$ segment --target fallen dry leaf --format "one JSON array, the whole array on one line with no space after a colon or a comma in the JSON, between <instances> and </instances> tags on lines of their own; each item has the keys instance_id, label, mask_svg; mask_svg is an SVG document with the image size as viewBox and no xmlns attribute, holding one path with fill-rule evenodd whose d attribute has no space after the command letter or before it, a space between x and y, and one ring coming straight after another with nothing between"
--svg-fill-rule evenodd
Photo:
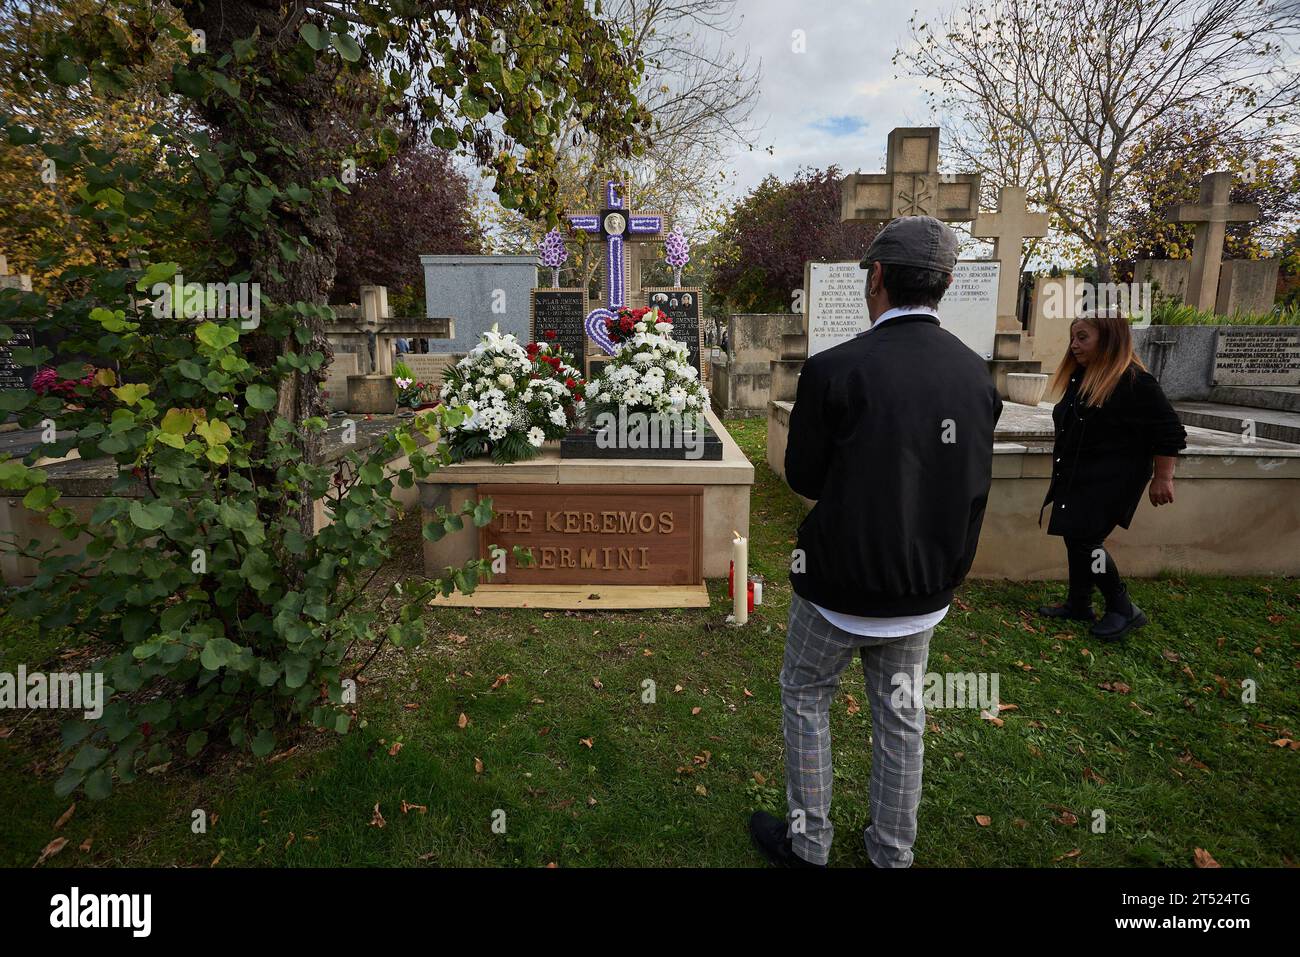
<instances>
[{"instance_id":1,"label":"fallen dry leaf","mask_svg":"<svg viewBox=\"0 0 1300 957\"><path fill-rule=\"evenodd\" d=\"M588 738L581 738L580 743L584 745L589 749L594 748L594 737L590 737Z\"/></svg>"},{"instance_id":2,"label":"fallen dry leaf","mask_svg":"<svg viewBox=\"0 0 1300 957\"><path fill-rule=\"evenodd\" d=\"M496 690L501 686L509 681L512 676L508 673L499 676L493 683L490 688L490 690Z\"/></svg>"},{"instance_id":3,"label":"fallen dry leaf","mask_svg":"<svg viewBox=\"0 0 1300 957\"><path fill-rule=\"evenodd\" d=\"M1221 866L1208 852L1200 848L1194 848L1194 863L1197 868L1220 868Z\"/></svg>"},{"instance_id":4,"label":"fallen dry leaf","mask_svg":"<svg viewBox=\"0 0 1300 957\"><path fill-rule=\"evenodd\" d=\"M1099 689L1127 695L1131 692L1131 688L1127 683L1120 681L1102 683L1098 685Z\"/></svg>"},{"instance_id":5,"label":"fallen dry leaf","mask_svg":"<svg viewBox=\"0 0 1300 957\"><path fill-rule=\"evenodd\" d=\"M991 825L991 817L987 815L976 815L975 819L978 825L982 827L986 827Z\"/></svg>"},{"instance_id":6,"label":"fallen dry leaf","mask_svg":"<svg viewBox=\"0 0 1300 957\"><path fill-rule=\"evenodd\" d=\"M760 786L765 785L766 781L765 777L761 773L757 772L753 772L753 777L756 783L760 785Z\"/></svg>"},{"instance_id":7,"label":"fallen dry leaf","mask_svg":"<svg viewBox=\"0 0 1300 957\"><path fill-rule=\"evenodd\" d=\"M301 745L294 745L294 746L273 755L268 760L268 764L273 764L284 760L290 757L300 749Z\"/></svg>"},{"instance_id":8,"label":"fallen dry leaf","mask_svg":"<svg viewBox=\"0 0 1300 957\"><path fill-rule=\"evenodd\" d=\"M381 812L378 801L374 807L371 826L382 828L386 827L386 822Z\"/></svg>"},{"instance_id":9,"label":"fallen dry leaf","mask_svg":"<svg viewBox=\"0 0 1300 957\"><path fill-rule=\"evenodd\" d=\"M467 640L467 635L454 633L448 633L448 640L457 644L464 644Z\"/></svg>"},{"instance_id":10,"label":"fallen dry leaf","mask_svg":"<svg viewBox=\"0 0 1300 957\"><path fill-rule=\"evenodd\" d=\"M210 862L210 867L216 867L220 862L224 855L224 849Z\"/></svg>"},{"instance_id":11,"label":"fallen dry leaf","mask_svg":"<svg viewBox=\"0 0 1300 957\"><path fill-rule=\"evenodd\" d=\"M1002 703L998 703L998 711L1019 710L1018 705L1014 704Z\"/></svg>"},{"instance_id":12,"label":"fallen dry leaf","mask_svg":"<svg viewBox=\"0 0 1300 957\"><path fill-rule=\"evenodd\" d=\"M1090 767L1086 767L1083 773L1084 780L1090 780L1098 784L1104 786L1107 782L1103 777Z\"/></svg>"},{"instance_id":13,"label":"fallen dry leaf","mask_svg":"<svg viewBox=\"0 0 1300 957\"><path fill-rule=\"evenodd\" d=\"M695 791L696 794L702 796L707 796L708 793L707 788L701 784L696 786Z\"/></svg>"},{"instance_id":14,"label":"fallen dry leaf","mask_svg":"<svg viewBox=\"0 0 1300 957\"><path fill-rule=\"evenodd\" d=\"M457 723L459 728L462 729L466 728L469 722L469 720L466 714L462 712L459 716Z\"/></svg>"},{"instance_id":15,"label":"fallen dry leaf","mask_svg":"<svg viewBox=\"0 0 1300 957\"><path fill-rule=\"evenodd\" d=\"M1077 815L1070 811L1064 811L1055 819L1057 823L1067 826L1075 826L1078 822Z\"/></svg>"},{"instance_id":16,"label":"fallen dry leaf","mask_svg":"<svg viewBox=\"0 0 1300 957\"><path fill-rule=\"evenodd\" d=\"M700 714L702 709L698 706L694 706L691 711L692 716Z\"/></svg>"},{"instance_id":17,"label":"fallen dry leaf","mask_svg":"<svg viewBox=\"0 0 1300 957\"><path fill-rule=\"evenodd\" d=\"M60 837L54 839L47 844L34 866L39 866L47 860L61 852L68 843L68 838Z\"/></svg>"},{"instance_id":18,"label":"fallen dry leaf","mask_svg":"<svg viewBox=\"0 0 1300 957\"><path fill-rule=\"evenodd\" d=\"M59 818L55 823L53 829L58 830L72 818L77 806L75 801Z\"/></svg>"},{"instance_id":19,"label":"fallen dry leaf","mask_svg":"<svg viewBox=\"0 0 1300 957\"><path fill-rule=\"evenodd\" d=\"M93 838L88 836L79 846L79 850L85 853L89 852L92 846Z\"/></svg>"},{"instance_id":20,"label":"fallen dry leaf","mask_svg":"<svg viewBox=\"0 0 1300 957\"><path fill-rule=\"evenodd\" d=\"M1080 855L1081 851L1078 847L1053 859L1053 862L1058 862L1067 859L1076 857Z\"/></svg>"},{"instance_id":21,"label":"fallen dry leaf","mask_svg":"<svg viewBox=\"0 0 1300 957\"><path fill-rule=\"evenodd\" d=\"M483 773L484 767L482 760L477 755L474 759L474 763L475 773L479 774Z\"/></svg>"},{"instance_id":22,"label":"fallen dry leaf","mask_svg":"<svg viewBox=\"0 0 1300 957\"><path fill-rule=\"evenodd\" d=\"M676 684L673 689L674 693L681 693L684 689L682 685Z\"/></svg>"},{"instance_id":23,"label":"fallen dry leaf","mask_svg":"<svg viewBox=\"0 0 1300 957\"><path fill-rule=\"evenodd\" d=\"M427 813L427 806L410 803L403 799L402 798L401 807L402 814L406 814L413 810L419 811L419 813L423 814Z\"/></svg>"},{"instance_id":24,"label":"fallen dry leaf","mask_svg":"<svg viewBox=\"0 0 1300 957\"><path fill-rule=\"evenodd\" d=\"M399 742L394 742L388 751L389 756L395 757L401 750L404 746L402 742L398 741Z\"/></svg>"},{"instance_id":25,"label":"fallen dry leaf","mask_svg":"<svg viewBox=\"0 0 1300 957\"><path fill-rule=\"evenodd\" d=\"M753 698L753 693L744 687L743 692L744 697L749 698Z\"/></svg>"},{"instance_id":26,"label":"fallen dry leaf","mask_svg":"<svg viewBox=\"0 0 1300 957\"><path fill-rule=\"evenodd\" d=\"M598 677L593 677L592 682L595 689L599 690L603 689L603 684Z\"/></svg>"},{"instance_id":27,"label":"fallen dry leaf","mask_svg":"<svg viewBox=\"0 0 1300 957\"><path fill-rule=\"evenodd\" d=\"M1004 720L992 714L985 710L981 710L980 715L981 719L988 721L997 727L1001 727L1005 724Z\"/></svg>"},{"instance_id":28,"label":"fallen dry leaf","mask_svg":"<svg viewBox=\"0 0 1300 957\"><path fill-rule=\"evenodd\" d=\"M852 694L846 694L847 710L847 714L851 716L860 712L862 709Z\"/></svg>"}]
</instances>

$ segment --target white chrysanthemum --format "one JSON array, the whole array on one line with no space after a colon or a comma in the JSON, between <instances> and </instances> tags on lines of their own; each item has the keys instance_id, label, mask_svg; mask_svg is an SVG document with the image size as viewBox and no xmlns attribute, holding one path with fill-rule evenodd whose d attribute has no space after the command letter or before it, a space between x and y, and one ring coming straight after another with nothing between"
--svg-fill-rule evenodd
<instances>
[{"instance_id":1,"label":"white chrysanthemum","mask_svg":"<svg viewBox=\"0 0 1300 957\"><path fill-rule=\"evenodd\" d=\"M556 425L562 427L567 424L567 418L563 409L557 406L550 411L549 416L550 421Z\"/></svg>"}]
</instances>

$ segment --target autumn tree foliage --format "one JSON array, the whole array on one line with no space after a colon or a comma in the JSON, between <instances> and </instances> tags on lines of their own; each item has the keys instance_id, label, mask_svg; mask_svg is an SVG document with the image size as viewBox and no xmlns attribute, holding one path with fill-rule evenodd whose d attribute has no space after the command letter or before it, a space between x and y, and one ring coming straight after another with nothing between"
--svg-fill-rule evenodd
<instances>
[{"instance_id":1,"label":"autumn tree foliage","mask_svg":"<svg viewBox=\"0 0 1300 957\"><path fill-rule=\"evenodd\" d=\"M1163 117L1139 143L1125 193L1116 210L1116 247L1127 250L1133 258L1189 258L1192 252L1193 226L1165 222L1164 211L1171 205L1198 202L1201 178L1209 172L1226 171L1234 174L1230 202L1257 204L1261 215L1252 221L1227 224L1224 251L1225 258L1258 258L1276 255L1300 216L1300 152L1294 143L1280 137L1265 143L1241 143L1228 131L1223 117L1200 110L1186 110Z\"/></svg>"},{"instance_id":2,"label":"autumn tree foliage","mask_svg":"<svg viewBox=\"0 0 1300 957\"><path fill-rule=\"evenodd\" d=\"M450 154L411 138L385 166L360 172L350 195L339 201L339 224L343 239L339 247L332 300L336 302L357 302L361 285L374 284L388 286L390 302L396 311L408 303L422 303L423 275L419 257L425 254L479 253L482 247L482 230L472 215L473 203L469 178L456 167Z\"/></svg>"},{"instance_id":3,"label":"autumn tree foliage","mask_svg":"<svg viewBox=\"0 0 1300 957\"><path fill-rule=\"evenodd\" d=\"M833 165L825 169L800 169L792 179L784 182L770 175L729 210L708 250L713 276L713 295L725 298L732 310L744 312L782 312L795 305L795 292L803 287L805 262L859 260L878 229L878 224L841 222L841 170Z\"/></svg>"}]
</instances>

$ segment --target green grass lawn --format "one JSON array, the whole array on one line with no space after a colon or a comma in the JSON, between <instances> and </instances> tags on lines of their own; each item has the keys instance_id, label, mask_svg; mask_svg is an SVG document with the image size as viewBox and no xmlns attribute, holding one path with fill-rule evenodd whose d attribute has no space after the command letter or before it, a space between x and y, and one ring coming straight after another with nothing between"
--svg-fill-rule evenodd
<instances>
[{"instance_id":1,"label":"green grass lawn","mask_svg":"<svg viewBox=\"0 0 1300 957\"><path fill-rule=\"evenodd\" d=\"M785 812L778 674L790 591L783 573L802 507L765 464L763 419L727 423L758 471L752 504L751 567L766 576L765 601L742 630L726 627L726 581L708 583L714 606L707 610L624 613L442 610L428 613L429 641L415 652L382 654L359 692L358 723L347 736L303 731L269 762L227 753L203 753L200 763L136 781L99 805L80 798L68 824L53 828L70 803L51 793L61 768L55 720L44 714L0 713L0 866L30 866L53 836L70 839L52 865L297 865L752 866L760 863L744 828L752 809ZM1096 644L1082 627L1046 627L1027 612L1059 586L969 581L931 643L931 671L998 672L1004 710L1000 728L971 710L931 711L916 866L1192 866L1199 847L1224 866L1288 866L1300 858L1300 752L1273 743L1300 731L1300 584L1291 580L1169 578L1131 583L1152 624L1117 648ZM870 714L856 662L833 706L836 840L831 865L865 864L859 833L868 820ZM57 661L58 641L24 635L12 621L1 630L0 671ZM404 528L403 564L419 569L418 528ZM1249 677L1258 687L1256 704L1242 704L1240 684ZM191 833L196 808L215 821L204 834ZM1092 830L1097 810L1105 813L1104 834Z\"/></svg>"}]
</instances>

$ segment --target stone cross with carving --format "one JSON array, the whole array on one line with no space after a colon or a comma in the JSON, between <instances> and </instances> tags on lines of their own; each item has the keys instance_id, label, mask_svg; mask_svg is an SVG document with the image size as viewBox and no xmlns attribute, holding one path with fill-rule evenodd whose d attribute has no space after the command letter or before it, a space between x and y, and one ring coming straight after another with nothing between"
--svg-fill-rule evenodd
<instances>
[{"instance_id":1,"label":"stone cross with carving","mask_svg":"<svg viewBox=\"0 0 1300 957\"><path fill-rule=\"evenodd\" d=\"M901 216L928 215L947 222L975 220L978 211L980 174L939 174L939 127L895 128L889 134L885 174L850 174L841 181L841 220L847 222L884 222Z\"/></svg>"},{"instance_id":2,"label":"stone cross with carving","mask_svg":"<svg viewBox=\"0 0 1300 957\"><path fill-rule=\"evenodd\" d=\"M1017 290L1019 285L1021 257L1024 239L1047 236L1050 217L1045 213L1032 213L1027 209L1025 187L1005 186L999 190L998 210L994 213L981 212L976 216L971 232L972 237L994 240L993 259L1000 263L997 305L998 328L1013 331L1020 327L1016 311Z\"/></svg>"},{"instance_id":3,"label":"stone cross with carving","mask_svg":"<svg viewBox=\"0 0 1300 957\"><path fill-rule=\"evenodd\" d=\"M1201 178L1199 203L1169 206L1163 212L1164 221L1174 223L1189 223L1195 226L1191 272L1185 296L1185 303L1199 310L1211 310L1215 308L1227 224L1231 222L1247 222L1260 218L1260 208L1254 203L1230 203L1229 196L1232 185L1232 175L1228 172L1212 172Z\"/></svg>"},{"instance_id":4,"label":"stone cross with carving","mask_svg":"<svg viewBox=\"0 0 1300 957\"><path fill-rule=\"evenodd\" d=\"M605 266L600 297L602 305L589 313L585 324L589 335L594 323L617 315L617 310L627 305L630 260L627 243L662 242L666 225L666 216L656 212L632 213L624 184L616 180L607 180L596 199L600 210L572 213L566 218L573 229L601 237L605 244Z\"/></svg>"}]
</instances>

